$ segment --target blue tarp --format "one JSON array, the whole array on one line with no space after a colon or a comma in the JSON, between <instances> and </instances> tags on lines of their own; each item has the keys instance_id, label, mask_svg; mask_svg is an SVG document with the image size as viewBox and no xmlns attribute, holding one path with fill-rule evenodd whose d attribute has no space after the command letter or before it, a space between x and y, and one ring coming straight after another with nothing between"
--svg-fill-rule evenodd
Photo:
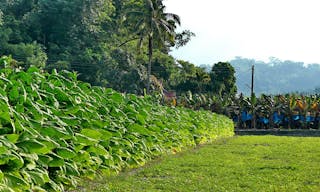
<instances>
[{"instance_id":1,"label":"blue tarp","mask_svg":"<svg viewBox=\"0 0 320 192\"><path fill-rule=\"evenodd\" d=\"M247 121L252 119L252 115L247 113L248 112L242 111L241 114L241 120L244 121L242 122Z\"/></svg>"},{"instance_id":2,"label":"blue tarp","mask_svg":"<svg viewBox=\"0 0 320 192\"><path fill-rule=\"evenodd\" d=\"M314 118L316 117L310 116L296 115L292 115L291 118L295 121L302 121L309 122L320 121L320 117ZM274 124L280 124L284 122L289 122L289 118L284 115L277 112L274 112L272 116ZM242 122L248 121L252 120L252 114L247 113L246 111L242 111L240 117ZM258 121L265 124L269 124L270 123L268 118L264 117L260 117L259 119L258 117ZM238 116L234 116L233 119L234 122L238 122Z\"/></svg>"},{"instance_id":3,"label":"blue tarp","mask_svg":"<svg viewBox=\"0 0 320 192\"><path fill-rule=\"evenodd\" d=\"M264 124L268 124L269 123L269 119L265 118L266 117L261 117L260 119L259 117L259 122L263 123Z\"/></svg>"},{"instance_id":4,"label":"blue tarp","mask_svg":"<svg viewBox=\"0 0 320 192\"><path fill-rule=\"evenodd\" d=\"M311 122L315 121L315 117L311 116L307 116L306 118L306 122Z\"/></svg>"},{"instance_id":5,"label":"blue tarp","mask_svg":"<svg viewBox=\"0 0 320 192\"><path fill-rule=\"evenodd\" d=\"M276 112L274 112L273 117L273 121L275 124L279 124L282 123L284 116L283 114L280 114Z\"/></svg>"},{"instance_id":6,"label":"blue tarp","mask_svg":"<svg viewBox=\"0 0 320 192\"><path fill-rule=\"evenodd\" d=\"M300 115L293 115L292 118L294 121L297 121L301 119Z\"/></svg>"}]
</instances>

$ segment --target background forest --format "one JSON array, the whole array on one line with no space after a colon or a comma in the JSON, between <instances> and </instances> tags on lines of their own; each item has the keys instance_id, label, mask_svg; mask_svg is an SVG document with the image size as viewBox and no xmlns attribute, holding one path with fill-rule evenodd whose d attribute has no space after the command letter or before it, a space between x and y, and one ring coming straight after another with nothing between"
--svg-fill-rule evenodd
<instances>
[{"instance_id":1,"label":"background forest","mask_svg":"<svg viewBox=\"0 0 320 192\"><path fill-rule=\"evenodd\" d=\"M76 0L72 1L60 0L51 1L45 0L5 0L0 2L0 55L10 55L18 62L14 64L26 68L32 65L40 67L50 71L54 68L60 70L64 69L78 71L79 79L95 85L110 87L118 91L131 93L142 94L144 89L148 87L148 74L155 76L157 81L163 84L164 89L175 90L179 95L188 92L194 93L213 93L217 95L235 95L236 91L250 95L251 72L251 66L255 64L255 91L258 96L262 93L269 94L287 93L296 91L312 93L319 92L320 81L317 77L320 71L320 65L314 64L305 66L303 62L283 61L276 58L270 58L269 62L265 62L239 57L227 62L219 63L212 68L212 64L208 65L197 66L187 61L176 60L169 54L171 50L186 45L195 34L188 30L177 32L177 28L180 23L180 17L174 14L167 13L162 1L130 0L100 0L84 1ZM149 24L152 19L157 22ZM149 72L148 65L152 66ZM150 89L154 88L152 82Z\"/></svg>"},{"instance_id":2,"label":"background forest","mask_svg":"<svg viewBox=\"0 0 320 192\"><path fill-rule=\"evenodd\" d=\"M229 63L220 63L208 72L204 69L186 61L176 60L169 55L170 49L177 48L185 45L195 34L188 30L176 32L176 28L180 23L180 16L170 13L166 13L162 0L149 1L143 0L96 0L88 1L76 0L72 1L62 0L51 1L47 0L5 0L0 2L1 17L0 36L0 55L10 55L17 61L15 65L26 68L32 65L40 67L49 71L55 68L59 70L73 70L78 72L80 80L96 85L110 87L122 92L142 94L145 88L149 88L149 75L153 75L157 81L161 83L165 89L174 90L179 94L189 91L193 93L203 93L214 92L222 94L229 93L233 96L236 92L234 70Z\"/></svg>"}]
</instances>

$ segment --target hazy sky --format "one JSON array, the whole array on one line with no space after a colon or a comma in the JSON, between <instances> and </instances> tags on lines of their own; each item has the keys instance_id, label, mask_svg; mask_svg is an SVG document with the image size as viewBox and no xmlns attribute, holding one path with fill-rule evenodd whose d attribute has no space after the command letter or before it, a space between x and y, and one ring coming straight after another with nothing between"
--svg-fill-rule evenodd
<instances>
[{"instance_id":1,"label":"hazy sky","mask_svg":"<svg viewBox=\"0 0 320 192\"><path fill-rule=\"evenodd\" d=\"M232 60L235 56L239 56L267 61L269 57L273 56L283 60L301 61L307 63L320 63L320 0L165 0L164 2L167 8L166 12L175 13L181 17L182 29L191 29L196 35L188 45L172 52L172 54L175 58L187 60L195 64L211 64L221 61L227 61Z\"/></svg>"}]
</instances>

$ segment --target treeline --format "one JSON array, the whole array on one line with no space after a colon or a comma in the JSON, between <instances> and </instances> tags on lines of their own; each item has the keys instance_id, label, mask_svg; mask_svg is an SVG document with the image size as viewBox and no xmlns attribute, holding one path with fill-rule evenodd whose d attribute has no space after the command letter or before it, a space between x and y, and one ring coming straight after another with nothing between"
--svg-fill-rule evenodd
<instances>
[{"instance_id":1,"label":"treeline","mask_svg":"<svg viewBox=\"0 0 320 192\"><path fill-rule=\"evenodd\" d=\"M177 33L176 29L180 22L179 16L172 13L167 13L162 0L95 0L89 1L75 0L71 1L65 0L2 0L0 4L0 55L10 55L17 61L14 65L28 69L31 65L44 68L49 71L53 69L61 70L65 69L78 72L80 80L88 82L93 85L109 87L122 92L142 94L145 88L155 88L160 83L167 89L172 89L180 93L188 91L195 93L204 92L204 93L213 92L223 94L236 94L234 71L230 63L221 63L209 72L186 61L176 61L168 54L170 49L180 47L186 44L194 35L191 31L187 30ZM149 82L150 78L157 82Z\"/></svg>"},{"instance_id":2,"label":"treeline","mask_svg":"<svg viewBox=\"0 0 320 192\"><path fill-rule=\"evenodd\" d=\"M254 89L257 95L264 94L272 94L295 93L307 94L320 93L319 89L320 85L320 80L318 77L320 73L320 64L312 64L306 65L302 62L296 62L288 60L283 61L273 57L270 58L268 62L259 61L252 59L237 57L230 62L235 69L236 73L238 91L243 93L246 95L250 95L251 71L251 66L254 65L255 67L255 84Z\"/></svg>"}]
</instances>

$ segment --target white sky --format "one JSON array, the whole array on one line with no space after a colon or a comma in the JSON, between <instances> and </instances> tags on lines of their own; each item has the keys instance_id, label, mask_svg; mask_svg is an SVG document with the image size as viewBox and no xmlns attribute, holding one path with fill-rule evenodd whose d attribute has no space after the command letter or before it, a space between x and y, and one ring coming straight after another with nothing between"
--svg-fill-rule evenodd
<instances>
[{"instance_id":1,"label":"white sky","mask_svg":"<svg viewBox=\"0 0 320 192\"><path fill-rule=\"evenodd\" d=\"M320 0L164 0L166 7L166 12L178 14L181 18L182 25L181 28L193 31L197 35L186 46L173 51L172 54L175 58L186 60L198 65L203 64L213 64L219 61L227 61L232 60L235 56L239 56L267 61L272 56L284 60L301 61L307 63L320 63Z\"/></svg>"}]
</instances>

